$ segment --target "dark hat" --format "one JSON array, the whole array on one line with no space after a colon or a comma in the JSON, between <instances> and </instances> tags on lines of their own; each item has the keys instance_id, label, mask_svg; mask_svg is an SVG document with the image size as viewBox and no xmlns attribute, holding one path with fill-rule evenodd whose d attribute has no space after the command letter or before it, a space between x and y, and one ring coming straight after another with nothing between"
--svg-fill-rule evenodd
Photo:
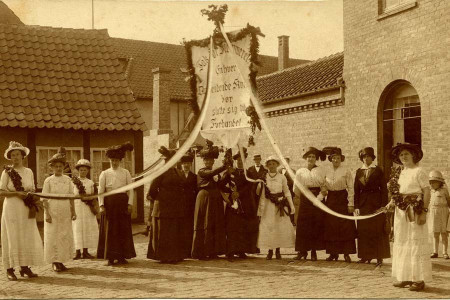
<instances>
[{"instance_id":1,"label":"dark hat","mask_svg":"<svg viewBox=\"0 0 450 300\"><path fill-rule=\"evenodd\" d=\"M336 155L340 155L341 156L341 160L344 161L346 156L342 155L342 151L341 148L335 147L326 147L322 150L327 156L328 154L328 160L331 161L332 161L332 157Z\"/></svg>"},{"instance_id":2,"label":"dark hat","mask_svg":"<svg viewBox=\"0 0 450 300\"><path fill-rule=\"evenodd\" d=\"M209 140L206 140L207 145L205 148L198 152L198 154L201 158L205 159L206 158L217 159L219 156L219 149L217 146L213 146L213 142Z\"/></svg>"},{"instance_id":3,"label":"dark hat","mask_svg":"<svg viewBox=\"0 0 450 300\"><path fill-rule=\"evenodd\" d=\"M164 146L161 146L159 150L158 148L158 152L163 155L166 159L170 159L176 152L177 151L173 149L169 149Z\"/></svg>"},{"instance_id":4,"label":"dark hat","mask_svg":"<svg viewBox=\"0 0 450 300\"><path fill-rule=\"evenodd\" d=\"M318 159L320 158L321 161L324 161L326 158L326 154L322 151L314 147L308 147L303 155L303 159L306 159L309 154L313 154L317 157L315 158Z\"/></svg>"},{"instance_id":5,"label":"dark hat","mask_svg":"<svg viewBox=\"0 0 450 300\"><path fill-rule=\"evenodd\" d=\"M261 159L261 155L259 154L257 154L253 156L253 160L254 159L258 158Z\"/></svg>"},{"instance_id":6,"label":"dark hat","mask_svg":"<svg viewBox=\"0 0 450 300\"><path fill-rule=\"evenodd\" d=\"M123 159L125 156L126 151L133 151L134 147L133 146L130 142L126 142L125 144L112 146L106 149L106 156L111 159L113 158L118 159Z\"/></svg>"},{"instance_id":7,"label":"dark hat","mask_svg":"<svg viewBox=\"0 0 450 300\"><path fill-rule=\"evenodd\" d=\"M238 151L233 157L232 156L233 160L237 160L240 156L240 151ZM247 158L248 156L247 148L243 147L243 149L244 157Z\"/></svg>"},{"instance_id":8,"label":"dark hat","mask_svg":"<svg viewBox=\"0 0 450 300\"><path fill-rule=\"evenodd\" d=\"M361 161L363 161L364 156L370 156L374 160L376 157L374 153L374 149L371 147L366 147L362 149L361 149L358 154Z\"/></svg>"},{"instance_id":9,"label":"dark hat","mask_svg":"<svg viewBox=\"0 0 450 300\"><path fill-rule=\"evenodd\" d=\"M187 152L188 153L185 153L182 157L180 161L181 163L185 163L187 162L192 163L194 158L193 159L193 155L191 153Z\"/></svg>"},{"instance_id":10,"label":"dark hat","mask_svg":"<svg viewBox=\"0 0 450 300\"><path fill-rule=\"evenodd\" d=\"M416 163L420 161L423 157L423 153L420 147L420 146L414 144L406 143L397 143L397 145L392 148L391 152L392 160L396 163L402 165L402 164L399 158L400 153L404 150L406 150L412 153L415 159L414 158L414 163Z\"/></svg>"},{"instance_id":11,"label":"dark hat","mask_svg":"<svg viewBox=\"0 0 450 300\"><path fill-rule=\"evenodd\" d=\"M66 162L66 151L64 147L59 147L58 152L54 155L52 156L48 162L49 164L53 164L57 162L62 162L60 163L65 164Z\"/></svg>"}]
</instances>

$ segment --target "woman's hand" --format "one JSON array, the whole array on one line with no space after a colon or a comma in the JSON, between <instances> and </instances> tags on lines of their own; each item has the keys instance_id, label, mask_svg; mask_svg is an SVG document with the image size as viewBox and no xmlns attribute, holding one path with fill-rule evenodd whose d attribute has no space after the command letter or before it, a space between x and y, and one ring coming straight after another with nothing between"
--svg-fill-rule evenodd
<instances>
[{"instance_id":1,"label":"woman's hand","mask_svg":"<svg viewBox=\"0 0 450 300\"><path fill-rule=\"evenodd\" d=\"M131 214L132 212L132 208L133 206L129 204L128 204L128 214L132 215Z\"/></svg>"},{"instance_id":2,"label":"woman's hand","mask_svg":"<svg viewBox=\"0 0 450 300\"><path fill-rule=\"evenodd\" d=\"M105 211L105 209L103 205L99 207L99 209L100 213L104 213Z\"/></svg>"},{"instance_id":3,"label":"woman's hand","mask_svg":"<svg viewBox=\"0 0 450 300\"><path fill-rule=\"evenodd\" d=\"M355 209L354 211L354 215L356 216L360 216L360 210L359 209Z\"/></svg>"},{"instance_id":4,"label":"woman's hand","mask_svg":"<svg viewBox=\"0 0 450 300\"><path fill-rule=\"evenodd\" d=\"M45 221L48 223L52 223L52 219L50 214L48 213L46 213L45 216Z\"/></svg>"},{"instance_id":5,"label":"woman's hand","mask_svg":"<svg viewBox=\"0 0 450 300\"><path fill-rule=\"evenodd\" d=\"M77 216L74 210L71 211L71 216L72 220L76 220L77 218Z\"/></svg>"},{"instance_id":6,"label":"woman's hand","mask_svg":"<svg viewBox=\"0 0 450 300\"><path fill-rule=\"evenodd\" d=\"M426 212L422 212L419 216L418 214L417 220L417 224L420 225L424 225L426 222L426 217L427 213Z\"/></svg>"},{"instance_id":7,"label":"woman's hand","mask_svg":"<svg viewBox=\"0 0 450 300\"><path fill-rule=\"evenodd\" d=\"M354 206L348 206L348 213L351 214L355 211Z\"/></svg>"},{"instance_id":8,"label":"woman's hand","mask_svg":"<svg viewBox=\"0 0 450 300\"><path fill-rule=\"evenodd\" d=\"M16 197L17 197L23 200L26 198L28 193L22 191L18 191L17 193L16 191Z\"/></svg>"}]
</instances>

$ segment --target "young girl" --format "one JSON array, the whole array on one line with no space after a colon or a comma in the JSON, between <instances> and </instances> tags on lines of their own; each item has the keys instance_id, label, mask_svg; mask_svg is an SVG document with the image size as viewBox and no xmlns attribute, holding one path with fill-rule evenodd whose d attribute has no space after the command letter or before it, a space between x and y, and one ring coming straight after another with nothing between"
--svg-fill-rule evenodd
<instances>
[{"instance_id":1,"label":"young girl","mask_svg":"<svg viewBox=\"0 0 450 300\"><path fill-rule=\"evenodd\" d=\"M44 260L48 263L52 263L52 267L55 272L60 272L68 269L62 263L72 259L74 241L73 240L72 225L71 221L76 219L76 215L73 200L44 199L44 212L45 216L44 233ZM54 174L44 180L42 194L53 194L59 197L72 196L74 188L71 179L63 173L66 160L65 152L65 148L60 148L57 153L48 161Z\"/></svg>"},{"instance_id":2,"label":"young girl","mask_svg":"<svg viewBox=\"0 0 450 300\"><path fill-rule=\"evenodd\" d=\"M430 258L437 258L438 256L439 238L441 235L443 247L443 256L445 259L449 259L448 250L448 241L447 224L449 215L450 199L449 193L445 186L445 181L441 173L441 172L435 170L429 173L429 180L431 188L430 220L430 225L434 235L434 251Z\"/></svg>"},{"instance_id":3,"label":"young girl","mask_svg":"<svg viewBox=\"0 0 450 300\"><path fill-rule=\"evenodd\" d=\"M88 248L96 248L98 244L99 232L96 215L97 213L94 201L83 201L77 198L74 203L77 219L72 222L73 228L73 233L75 242L76 254L73 260L77 260L81 258L86 259L91 259L95 257L88 253ZM94 182L86 177L91 167L91 165L89 161L85 159L80 159L77 163L75 167L78 171L80 177L72 176L72 181L74 185L74 195L90 195L94 194ZM81 257L81 249L83 249L83 254Z\"/></svg>"}]
</instances>

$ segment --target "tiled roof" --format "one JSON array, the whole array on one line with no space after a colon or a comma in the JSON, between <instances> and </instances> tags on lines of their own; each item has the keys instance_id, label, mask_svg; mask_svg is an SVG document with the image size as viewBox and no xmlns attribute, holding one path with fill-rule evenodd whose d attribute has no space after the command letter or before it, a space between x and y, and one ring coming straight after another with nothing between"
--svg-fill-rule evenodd
<instances>
[{"instance_id":1,"label":"tiled roof","mask_svg":"<svg viewBox=\"0 0 450 300\"><path fill-rule=\"evenodd\" d=\"M186 54L184 46L180 45L116 38L111 38L113 43L117 50L119 58L133 58L128 68L129 73L128 77L131 88L136 98L152 98L153 94L153 75L151 69L159 67L170 70L171 82L171 99L183 100L184 99L190 99L191 95L189 84L184 79L189 75L180 70L186 70L187 66ZM258 71L259 75L271 73L277 70L278 66L278 58L273 56L260 55L259 59L262 64ZM308 61L297 59L290 59L290 65L297 65Z\"/></svg>"},{"instance_id":2,"label":"tiled roof","mask_svg":"<svg viewBox=\"0 0 450 300\"><path fill-rule=\"evenodd\" d=\"M21 24L23 25L22 21L18 18L10 8L2 1L0 1L0 24Z\"/></svg>"},{"instance_id":3,"label":"tiled roof","mask_svg":"<svg viewBox=\"0 0 450 300\"><path fill-rule=\"evenodd\" d=\"M297 96L310 92L317 92L328 88L339 87L337 80L342 77L344 62L344 54L342 52L307 63L263 76L257 78L258 91L260 100L265 103L272 101L280 100Z\"/></svg>"},{"instance_id":4,"label":"tiled roof","mask_svg":"<svg viewBox=\"0 0 450 300\"><path fill-rule=\"evenodd\" d=\"M0 25L0 126L23 127L106 130L146 130L145 124L139 113L129 86L106 30L69 29L20 25Z\"/></svg>"}]
</instances>

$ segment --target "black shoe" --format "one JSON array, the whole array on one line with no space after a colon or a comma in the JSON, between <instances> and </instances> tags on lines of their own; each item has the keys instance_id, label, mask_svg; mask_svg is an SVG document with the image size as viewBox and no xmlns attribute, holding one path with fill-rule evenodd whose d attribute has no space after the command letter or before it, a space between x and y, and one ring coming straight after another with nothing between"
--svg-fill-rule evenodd
<instances>
[{"instance_id":1,"label":"black shoe","mask_svg":"<svg viewBox=\"0 0 450 300\"><path fill-rule=\"evenodd\" d=\"M84 253L83 254L82 258L85 259L92 259L96 258L87 252L86 252Z\"/></svg>"},{"instance_id":2,"label":"black shoe","mask_svg":"<svg viewBox=\"0 0 450 300\"><path fill-rule=\"evenodd\" d=\"M317 254L315 250L312 250L311 253L311 261L317 261ZM306 257L305 258L306 260Z\"/></svg>"},{"instance_id":3,"label":"black shoe","mask_svg":"<svg viewBox=\"0 0 450 300\"><path fill-rule=\"evenodd\" d=\"M62 263L59 263L59 264L61 271L65 271L69 269Z\"/></svg>"},{"instance_id":4,"label":"black shoe","mask_svg":"<svg viewBox=\"0 0 450 300\"><path fill-rule=\"evenodd\" d=\"M60 272L62 271L59 263L52 263L52 268L54 272Z\"/></svg>"},{"instance_id":5,"label":"black shoe","mask_svg":"<svg viewBox=\"0 0 450 300\"><path fill-rule=\"evenodd\" d=\"M19 272L22 278L23 277L24 277L25 274L28 278L38 277L38 275L32 272L30 268L27 266L23 267L22 266Z\"/></svg>"},{"instance_id":6,"label":"black shoe","mask_svg":"<svg viewBox=\"0 0 450 300\"><path fill-rule=\"evenodd\" d=\"M437 258L438 257L438 253L434 253L429 257L432 258Z\"/></svg>"},{"instance_id":7,"label":"black shoe","mask_svg":"<svg viewBox=\"0 0 450 300\"><path fill-rule=\"evenodd\" d=\"M240 259L246 259L248 256L244 253L239 253L238 256Z\"/></svg>"},{"instance_id":8,"label":"black shoe","mask_svg":"<svg viewBox=\"0 0 450 300\"><path fill-rule=\"evenodd\" d=\"M376 267L381 267L383 263L383 260L381 259L377 259Z\"/></svg>"},{"instance_id":9,"label":"black shoe","mask_svg":"<svg viewBox=\"0 0 450 300\"><path fill-rule=\"evenodd\" d=\"M267 256L266 255L266 260L271 260L273 256L273 250L269 250Z\"/></svg>"},{"instance_id":10,"label":"black shoe","mask_svg":"<svg viewBox=\"0 0 450 300\"><path fill-rule=\"evenodd\" d=\"M413 282L410 287L409 290L412 291L419 291L424 289L425 285L424 281L419 281L421 282Z\"/></svg>"},{"instance_id":11,"label":"black shoe","mask_svg":"<svg viewBox=\"0 0 450 300\"><path fill-rule=\"evenodd\" d=\"M282 258L280 252L280 248L276 248L276 252L275 253L276 259L281 260Z\"/></svg>"},{"instance_id":12,"label":"black shoe","mask_svg":"<svg viewBox=\"0 0 450 300\"><path fill-rule=\"evenodd\" d=\"M77 250L76 253L75 258L74 256L73 260L77 260L81 259L81 254L80 250Z\"/></svg>"},{"instance_id":13,"label":"black shoe","mask_svg":"<svg viewBox=\"0 0 450 300\"><path fill-rule=\"evenodd\" d=\"M307 255L307 251L306 253L304 252L298 252L296 256L295 255L294 260L300 260L305 259L306 261Z\"/></svg>"},{"instance_id":14,"label":"black shoe","mask_svg":"<svg viewBox=\"0 0 450 300\"><path fill-rule=\"evenodd\" d=\"M412 285L412 282L410 281L402 281L400 282L396 282L392 285L395 287L403 288L409 285Z\"/></svg>"},{"instance_id":15,"label":"black shoe","mask_svg":"<svg viewBox=\"0 0 450 300\"><path fill-rule=\"evenodd\" d=\"M9 268L8 270L7 268L6 275L9 281L17 281L17 278L15 274L14 275L14 270L13 268Z\"/></svg>"},{"instance_id":16,"label":"black shoe","mask_svg":"<svg viewBox=\"0 0 450 300\"><path fill-rule=\"evenodd\" d=\"M124 258L118 260L118 264L122 265L130 263Z\"/></svg>"},{"instance_id":17,"label":"black shoe","mask_svg":"<svg viewBox=\"0 0 450 300\"><path fill-rule=\"evenodd\" d=\"M351 259L349 255L347 254L343 256L345 257L344 258L345 262L350 263L351 263Z\"/></svg>"},{"instance_id":18,"label":"black shoe","mask_svg":"<svg viewBox=\"0 0 450 300\"><path fill-rule=\"evenodd\" d=\"M337 261L339 257L339 255L335 254L330 254L329 257L326 258L326 261L333 261L333 260Z\"/></svg>"},{"instance_id":19,"label":"black shoe","mask_svg":"<svg viewBox=\"0 0 450 300\"><path fill-rule=\"evenodd\" d=\"M113 266L114 264L114 260L109 259L106 265L107 266Z\"/></svg>"}]
</instances>

